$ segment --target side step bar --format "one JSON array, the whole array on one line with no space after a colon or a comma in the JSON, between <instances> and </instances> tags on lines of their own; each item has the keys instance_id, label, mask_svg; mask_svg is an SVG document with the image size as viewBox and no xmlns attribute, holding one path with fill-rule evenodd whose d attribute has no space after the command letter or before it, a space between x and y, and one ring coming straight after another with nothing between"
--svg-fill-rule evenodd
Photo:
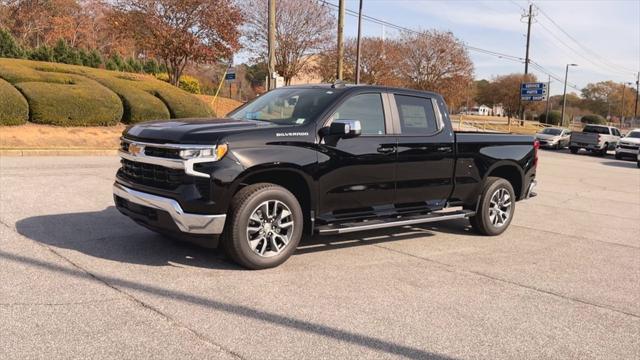
<instances>
[{"instance_id":1,"label":"side step bar","mask_svg":"<svg viewBox=\"0 0 640 360\"><path fill-rule=\"evenodd\" d=\"M321 235L331 235L342 234L361 231L378 229L418 224L441 221L467 218L473 216L475 212L467 210L439 213L434 213L418 216L411 216L382 219L374 219L357 222L341 223L317 226L316 231Z\"/></svg>"}]
</instances>

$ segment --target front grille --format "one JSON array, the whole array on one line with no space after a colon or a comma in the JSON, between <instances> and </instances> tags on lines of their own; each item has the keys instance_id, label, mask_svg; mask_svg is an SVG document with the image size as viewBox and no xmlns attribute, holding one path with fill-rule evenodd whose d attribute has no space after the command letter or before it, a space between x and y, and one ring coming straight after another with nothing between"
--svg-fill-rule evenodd
<instances>
[{"instance_id":1,"label":"front grille","mask_svg":"<svg viewBox=\"0 0 640 360\"><path fill-rule=\"evenodd\" d=\"M181 184L185 182L185 175L183 170L177 169L172 169L161 166L136 162L124 159L121 159L121 175L125 178L135 183L147 186L171 190L175 189Z\"/></svg>"},{"instance_id":2,"label":"front grille","mask_svg":"<svg viewBox=\"0 0 640 360\"><path fill-rule=\"evenodd\" d=\"M639 148L639 146L627 145L619 145L620 148L632 150L638 150Z\"/></svg>"},{"instance_id":3,"label":"front grille","mask_svg":"<svg viewBox=\"0 0 640 360\"><path fill-rule=\"evenodd\" d=\"M180 159L179 153L180 151L179 149L175 149L156 147L145 145L145 155L148 156L166 158L176 159Z\"/></svg>"}]
</instances>

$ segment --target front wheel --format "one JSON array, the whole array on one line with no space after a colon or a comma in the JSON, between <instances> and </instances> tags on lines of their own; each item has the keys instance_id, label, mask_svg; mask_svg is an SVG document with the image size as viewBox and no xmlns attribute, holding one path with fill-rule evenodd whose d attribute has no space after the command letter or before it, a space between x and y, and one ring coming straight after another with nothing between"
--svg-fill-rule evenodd
<instances>
[{"instance_id":1,"label":"front wheel","mask_svg":"<svg viewBox=\"0 0 640 360\"><path fill-rule=\"evenodd\" d=\"M227 255L239 264L250 269L262 269L278 266L289 258L295 250L301 238L303 229L303 215L301 207L297 199L291 192L280 186L267 183L259 183L242 188L233 198L227 223L222 239L221 245Z\"/></svg>"},{"instance_id":2,"label":"front wheel","mask_svg":"<svg viewBox=\"0 0 640 360\"><path fill-rule=\"evenodd\" d=\"M573 154L577 154L579 150L579 148L575 147L570 147L570 152Z\"/></svg>"},{"instance_id":3,"label":"front wheel","mask_svg":"<svg viewBox=\"0 0 640 360\"><path fill-rule=\"evenodd\" d=\"M503 233L508 227L514 215L516 197L512 186L505 178L489 177L486 182L481 197L477 213L470 218L471 226L480 234L493 236Z\"/></svg>"},{"instance_id":4,"label":"front wheel","mask_svg":"<svg viewBox=\"0 0 640 360\"><path fill-rule=\"evenodd\" d=\"M603 149L600 150L599 155L599 156L603 156L603 157L607 155L607 152L609 148L609 144L607 143L605 143Z\"/></svg>"}]
</instances>

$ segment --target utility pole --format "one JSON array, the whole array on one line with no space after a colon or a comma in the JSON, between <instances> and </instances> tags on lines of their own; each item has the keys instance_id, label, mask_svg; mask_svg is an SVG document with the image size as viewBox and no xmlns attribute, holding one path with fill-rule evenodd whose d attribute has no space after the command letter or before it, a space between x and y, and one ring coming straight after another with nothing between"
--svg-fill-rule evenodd
<instances>
[{"instance_id":1,"label":"utility pole","mask_svg":"<svg viewBox=\"0 0 640 360\"><path fill-rule=\"evenodd\" d=\"M564 83L563 99L563 103L561 113L561 125L565 126L564 125L564 117L566 105L566 92L567 84L568 70L569 66L577 66L577 64L567 64L566 67ZM570 121L568 125L570 126Z\"/></svg>"},{"instance_id":2,"label":"utility pole","mask_svg":"<svg viewBox=\"0 0 640 360\"><path fill-rule=\"evenodd\" d=\"M550 85L551 77L549 74L548 77L547 89L546 104L545 117L545 121L548 125L549 121L549 111Z\"/></svg>"},{"instance_id":3,"label":"utility pole","mask_svg":"<svg viewBox=\"0 0 640 360\"><path fill-rule=\"evenodd\" d=\"M622 93L621 115L620 120L620 126L622 127L625 115L625 109L624 105L625 99L625 92L627 84L631 84L632 83L623 82L622 85L623 86Z\"/></svg>"},{"instance_id":4,"label":"utility pole","mask_svg":"<svg viewBox=\"0 0 640 360\"><path fill-rule=\"evenodd\" d=\"M526 82L526 79L528 74L528 70L530 59L529 60L530 39L532 19L532 10L533 4L530 2L528 12L527 18L528 16L527 24L528 22L527 29L526 46L525 63L524 78ZM520 119L524 119L525 110L521 99L520 104Z\"/></svg>"},{"instance_id":5,"label":"utility pole","mask_svg":"<svg viewBox=\"0 0 640 360\"><path fill-rule=\"evenodd\" d=\"M634 120L637 120L638 102L639 99L638 98L640 91L640 72L637 73L636 88L636 96L634 108Z\"/></svg>"},{"instance_id":6,"label":"utility pole","mask_svg":"<svg viewBox=\"0 0 640 360\"><path fill-rule=\"evenodd\" d=\"M275 46L276 38L275 11L275 0L268 0L268 64L268 72L267 82L268 90L275 88L275 81L274 77L275 69Z\"/></svg>"},{"instance_id":7,"label":"utility pole","mask_svg":"<svg viewBox=\"0 0 640 360\"><path fill-rule=\"evenodd\" d=\"M356 74L355 83L358 84L360 83L360 68L361 46L361 30L362 16L362 12L363 0L359 1L358 24L357 44L356 65Z\"/></svg>"},{"instance_id":8,"label":"utility pole","mask_svg":"<svg viewBox=\"0 0 640 360\"><path fill-rule=\"evenodd\" d=\"M338 26L337 53L337 71L336 80L343 80L343 68L344 46L344 28L345 6L345 0L339 0Z\"/></svg>"}]
</instances>

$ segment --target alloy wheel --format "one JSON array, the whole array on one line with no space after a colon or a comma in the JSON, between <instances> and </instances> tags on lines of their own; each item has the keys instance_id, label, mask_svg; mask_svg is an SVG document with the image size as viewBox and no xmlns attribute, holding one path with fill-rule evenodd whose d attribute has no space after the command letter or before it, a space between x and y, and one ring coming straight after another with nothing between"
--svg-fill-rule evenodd
<instances>
[{"instance_id":1,"label":"alloy wheel","mask_svg":"<svg viewBox=\"0 0 640 360\"><path fill-rule=\"evenodd\" d=\"M492 225L496 227L501 227L505 225L508 221L511 215L512 207L512 201L511 196L508 190L504 188L500 188L495 191L491 197L489 209L489 218Z\"/></svg>"},{"instance_id":2,"label":"alloy wheel","mask_svg":"<svg viewBox=\"0 0 640 360\"><path fill-rule=\"evenodd\" d=\"M287 246L293 233L294 227L293 214L286 204L277 200L269 200L263 202L257 206L251 214L246 230L248 243L251 249L258 255L264 257L270 257L280 254Z\"/></svg>"}]
</instances>

